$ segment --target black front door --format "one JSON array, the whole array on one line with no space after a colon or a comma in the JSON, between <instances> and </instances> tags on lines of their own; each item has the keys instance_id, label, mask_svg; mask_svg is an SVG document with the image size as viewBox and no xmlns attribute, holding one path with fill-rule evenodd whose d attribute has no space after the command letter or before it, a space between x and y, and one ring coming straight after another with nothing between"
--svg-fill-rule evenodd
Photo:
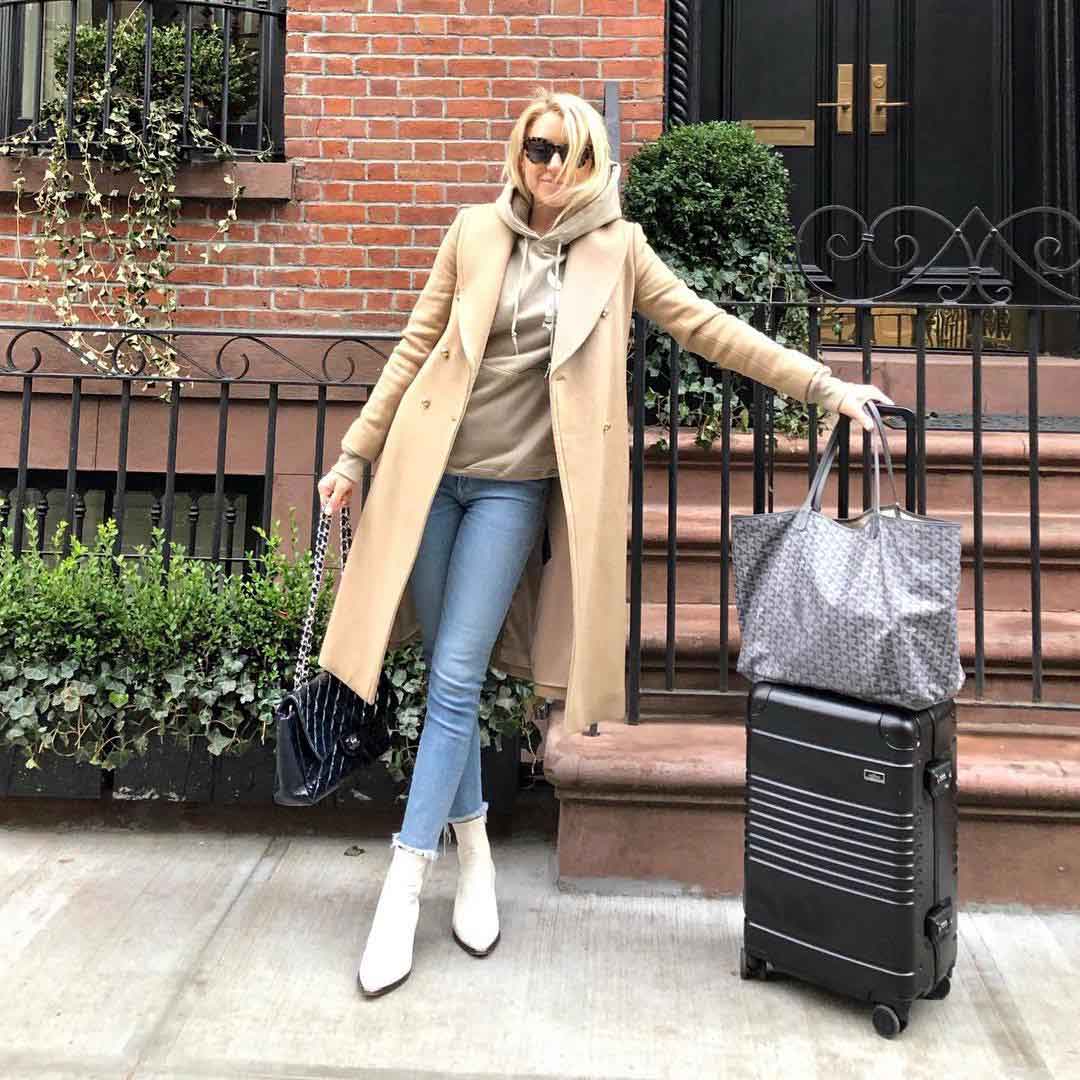
<instances>
[{"instance_id":1,"label":"black front door","mask_svg":"<svg viewBox=\"0 0 1080 1080\"><path fill-rule=\"evenodd\" d=\"M1015 0L718 0L694 5L672 0L673 14L685 8L698 48L688 49L689 120L733 119L745 122L782 154L792 177L791 218L796 228L809 219L799 254L805 268L825 290L839 296L939 300L961 294L970 278L968 251L955 242L944 251L954 226L962 226L975 251L989 229L1018 208L1039 204L1039 127L1034 121L1040 63L1036 2L1016 7ZM979 277L989 292L1012 278L1008 261L993 242L984 250ZM873 228L872 256L863 234L879 214L897 206L920 208L889 214ZM673 36L668 66L678 63L678 41Z\"/></svg>"}]
</instances>

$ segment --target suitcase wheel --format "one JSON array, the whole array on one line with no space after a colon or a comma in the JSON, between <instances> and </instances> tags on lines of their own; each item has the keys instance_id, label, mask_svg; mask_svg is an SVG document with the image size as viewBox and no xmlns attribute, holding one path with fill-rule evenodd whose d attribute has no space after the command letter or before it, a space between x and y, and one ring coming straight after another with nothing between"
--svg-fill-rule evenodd
<instances>
[{"instance_id":1,"label":"suitcase wheel","mask_svg":"<svg viewBox=\"0 0 1080 1080\"><path fill-rule=\"evenodd\" d=\"M885 1038L893 1038L907 1027L907 1015L902 1015L892 1006L878 1003L874 1008L872 1016L873 1025L877 1033Z\"/></svg>"},{"instance_id":2,"label":"suitcase wheel","mask_svg":"<svg viewBox=\"0 0 1080 1080\"><path fill-rule=\"evenodd\" d=\"M926 999L931 1000L941 1000L947 997L951 989L951 981L949 976L944 976L932 990L925 995Z\"/></svg>"},{"instance_id":3,"label":"suitcase wheel","mask_svg":"<svg viewBox=\"0 0 1080 1080\"><path fill-rule=\"evenodd\" d=\"M752 979L758 977L765 977L766 973L766 965L765 961L748 953L745 947L740 948L740 977L745 980Z\"/></svg>"}]
</instances>

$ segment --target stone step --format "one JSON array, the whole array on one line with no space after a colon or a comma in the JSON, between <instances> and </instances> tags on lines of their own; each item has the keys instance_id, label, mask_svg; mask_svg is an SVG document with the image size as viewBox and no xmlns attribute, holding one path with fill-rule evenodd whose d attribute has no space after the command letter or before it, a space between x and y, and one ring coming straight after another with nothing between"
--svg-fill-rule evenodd
<instances>
[{"instance_id":1,"label":"stone step","mask_svg":"<svg viewBox=\"0 0 1080 1080\"><path fill-rule=\"evenodd\" d=\"M928 353L926 359L926 410L943 413L971 413L973 407L972 390L972 361L969 353ZM981 361L982 413L1026 415L1028 406L1028 361L1026 356L984 354ZM1080 418L1080 358L1041 355L1038 361L1038 402L1041 414L1052 413L1060 417ZM895 401L914 404L916 400L916 357L914 351L878 351L871 356L871 379ZM820 357L839 378L863 382L861 354L825 348Z\"/></svg>"},{"instance_id":2,"label":"stone step","mask_svg":"<svg viewBox=\"0 0 1080 1080\"><path fill-rule=\"evenodd\" d=\"M1017 513L1030 507L1028 434L1021 432L985 432L983 439L983 513ZM970 432L931 431L927 433L927 513L934 515L971 506L973 492L972 437ZM1074 515L1080 507L1080 434L1044 434L1040 439L1039 495L1041 515ZM678 499L681 506L719 504L721 495L721 447L718 440L707 450L695 444L693 430L679 429ZM773 509L798 506L806 495L808 441L777 436L773 475ZM651 427L645 430L644 504L666 505L668 498L668 452L655 446L666 431ZM735 432L731 438L731 475L730 498L732 506L753 506L753 436ZM852 513L862 508L861 433L854 432L850 442L849 500ZM901 431L889 431L889 447L896 460L901 499L903 494L905 440ZM833 467L822 504L827 511L836 507L839 471Z\"/></svg>"},{"instance_id":3,"label":"stone step","mask_svg":"<svg viewBox=\"0 0 1080 1080\"><path fill-rule=\"evenodd\" d=\"M1011 611L986 611L984 623L985 657L985 682L983 696L996 701L1031 701L1031 613ZM674 649L677 686L688 689L718 689L720 685L720 607L717 603L676 604ZM1075 702L1080 674L1080 611L1044 611L1041 622L1042 636L1043 692L1046 701ZM662 673L665 664L667 609L666 603L643 603L641 626L643 683L647 672ZM973 611L961 610L958 617L961 658L969 677L960 697L974 698L975 619ZM742 642L734 603L728 607L728 668L730 681Z\"/></svg>"},{"instance_id":4,"label":"stone step","mask_svg":"<svg viewBox=\"0 0 1080 1080\"><path fill-rule=\"evenodd\" d=\"M1025 611L1031 610L1031 521L1027 514L990 513L983 516L984 603L986 610ZM715 601L720 596L721 576L720 545L721 515L718 501L700 505L680 503L677 515L676 601L687 604ZM1040 515L1040 552L1043 611L1076 609L1080 595L1080 514ZM643 598L649 602L665 603L667 590L668 512L666 503L645 505L643 515ZM974 528L970 509L951 509L936 516L961 523L963 549L960 609L974 608ZM751 514L750 506L732 508L732 515ZM629 597L629 564L626 591Z\"/></svg>"},{"instance_id":5,"label":"stone step","mask_svg":"<svg viewBox=\"0 0 1080 1080\"><path fill-rule=\"evenodd\" d=\"M556 789L560 806L557 848L557 878L561 889L607 893L688 894L715 896L740 893L742 882L745 733L743 726L702 723L604 724L596 736L563 733L555 708L542 747L544 773ZM959 868L963 900L1065 906L1076 904L1080 881L1080 737L1000 737L963 733L958 736Z\"/></svg>"}]
</instances>

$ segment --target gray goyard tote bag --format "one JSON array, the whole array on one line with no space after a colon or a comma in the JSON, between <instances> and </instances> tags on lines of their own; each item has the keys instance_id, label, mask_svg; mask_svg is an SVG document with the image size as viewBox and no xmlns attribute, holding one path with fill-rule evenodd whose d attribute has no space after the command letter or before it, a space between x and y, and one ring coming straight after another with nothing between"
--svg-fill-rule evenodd
<instances>
[{"instance_id":1,"label":"gray goyard tote bag","mask_svg":"<svg viewBox=\"0 0 1080 1080\"><path fill-rule=\"evenodd\" d=\"M959 656L957 605L961 566L961 533L959 523L917 515L902 508L897 498L892 463L878 409L871 402L866 406L874 421L872 507L857 517L836 521L821 512L822 497L845 424L835 426L804 502L798 509L761 515L732 515L732 539L736 601L742 640L737 671L752 681L773 681L827 690L873 702L918 710L954 696L965 680ZM884 453L893 501L887 508L880 505L879 443Z\"/></svg>"}]
</instances>

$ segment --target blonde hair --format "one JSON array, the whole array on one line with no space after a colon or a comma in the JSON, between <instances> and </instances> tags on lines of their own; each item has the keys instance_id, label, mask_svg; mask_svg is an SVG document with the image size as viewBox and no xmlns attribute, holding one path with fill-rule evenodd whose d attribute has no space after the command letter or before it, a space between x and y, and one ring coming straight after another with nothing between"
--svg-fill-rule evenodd
<instances>
[{"instance_id":1,"label":"blonde hair","mask_svg":"<svg viewBox=\"0 0 1080 1080\"><path fill-rule=\"evenodd\" d=\"M603 117L589 102L571 93L555 92L539 87L533 93L534 100L528 104L516 121L508 140L502 175L503 183L510 181L531 205L533 197L525 181L520 164L524 141L530 126L535 119L549 112L555 113L561 117L568 146L567 158L561 162L556 181L561 183L567 180L585 147L591 144L593 158L591 171L587 178L568 189L569 196L553 224L557 224L580 207L600 194L608 183L611 163L611 150Z\"/></svg>"}]
</instances>

